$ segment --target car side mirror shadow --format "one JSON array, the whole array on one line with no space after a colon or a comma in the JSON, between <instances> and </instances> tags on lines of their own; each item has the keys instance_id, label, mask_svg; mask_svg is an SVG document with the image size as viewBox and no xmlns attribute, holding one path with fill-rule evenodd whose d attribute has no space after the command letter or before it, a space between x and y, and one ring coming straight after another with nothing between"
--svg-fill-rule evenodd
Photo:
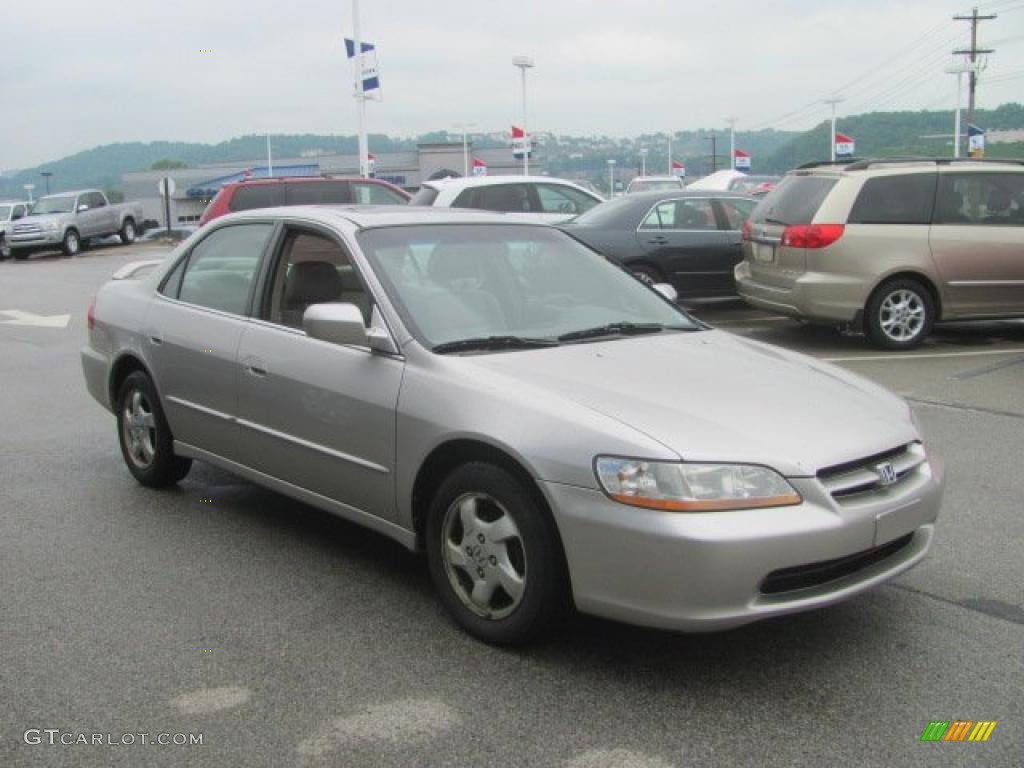
<instances>
[{"instance_id":1,"label":"car side mirror shadow","mask_svg":"<svg viewBox=\"0 0 1024 768\"><path fill-rule=\"evenodd\" d=\"M657 283L652 286L655 291L656 291L671 302L676 302L678 298L678 293L672 285L668 283Z\"/></svg>"},{"instance_id":2,"label":"car side mirror shadow","mask_svg":"<svg viewBox=\"0 0 1024 768\"><path fill-rule=\"evenodd\" d=\"M326 303L310 305L303 314L303 327L309 337L335 344L366 347L373 351L395 355L398 351L391 337L386 330L374 327L367 328L364 323L362 312L356 305L349 303Z\"/></svg>"}]
</instances>

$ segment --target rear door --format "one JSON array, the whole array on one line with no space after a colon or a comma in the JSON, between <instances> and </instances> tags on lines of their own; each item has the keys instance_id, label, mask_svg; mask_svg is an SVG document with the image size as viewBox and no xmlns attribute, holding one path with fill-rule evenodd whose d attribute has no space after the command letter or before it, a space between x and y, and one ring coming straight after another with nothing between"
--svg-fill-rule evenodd
<instances>
[{"instance_id":1,"label":"rear door","mask_svg":"<svg viewBox=\"0 0 1024 768\"><path fill-rule=\"evenodd\" d=\"M732 292L732 257L729 232L720 230L712 198L695 196L669 199L658 202L641 220L636 236L639 244L649 258L681 295L695 297Z\"/></svg>"},{"instance_id":2,"label":"rear door","mask_svg":"<svg viewBox=\"0 0 1024 768\"><path fill-rule=\"evenodd\" d=\"M146 317L144 343L169 424L177 440L232 460L237 460L237 351L250 308L258 270L275 225L271 223L243 223L216 228L193 247L163 283Z\"/></svg>"},{"instance_id":3,"label":"rear door","mask_svg":"<svg viewBox=\"0 0 1024 768\"><path fill-rule=\"evenodd\" d=\"M992 315L1024 312L1024 172L964 172L940 172L934 219L929 238L932 256L944 283L947 299L945 316Z\"/></svg>"}]
</instances>

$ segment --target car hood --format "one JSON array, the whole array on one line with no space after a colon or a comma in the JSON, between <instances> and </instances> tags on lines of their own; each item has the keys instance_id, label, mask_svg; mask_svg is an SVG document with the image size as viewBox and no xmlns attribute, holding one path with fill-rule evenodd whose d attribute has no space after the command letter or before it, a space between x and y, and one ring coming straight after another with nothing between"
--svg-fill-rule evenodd
<instances>
[{"instance_id":1,"label":"car hood","mask_svg":"<svg viewBox=\"0 0 1024 768\"><path fill-rule=\"evenodd\" d=\"M747 462L768 465L789 476L810 476L820 469L890 450L919 438L906 403L889 391L842 369L798 354L715 330L686 333L671 333L574 344L528 353L517 352L464 356L462 363L482 369L495 384L495 377L505 378L510 387L523 382L626 424L663 444L687 461Z\"/></svg>"},{"instance_id":2,"label":"car hood","mask_svg":"<svg viewBox=\"0 0 1024 768\"><path fill-rule=\"evenodd\" d=\"M30 214L16 222L19 224L24 223L33 224L37 224L41 226L46 223L51 221L55 221L59 222L62 218L70 215L70 213L46 213L44 214Z\"/></svg>"}]
</instances>

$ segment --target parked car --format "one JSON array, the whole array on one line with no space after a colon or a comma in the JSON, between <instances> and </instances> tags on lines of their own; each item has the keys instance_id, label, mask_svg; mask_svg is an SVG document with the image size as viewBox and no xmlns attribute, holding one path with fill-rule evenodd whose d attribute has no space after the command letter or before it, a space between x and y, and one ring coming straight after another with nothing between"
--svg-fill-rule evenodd
<instances>
[{"instance_id":1,"label":"parked car","mask_svg":"<svg viewBox=\"0 0 1024 768\"><path fill-rule=\"evenodd\" d=\"M735 294L734 267L743 258L741 228L756 204L755 200L742 195L724 192L677 190L631 194L602 204L561 226L566 232L630 270L645 283L670 283L682 298L692 298Z\"/></svg>"},{"instance_id":2,"label":"parked car","mask_svg":"<svg viewBox=\"0 0 1024 768\"><path fill-rule=\"evenodd\" d=\"M735 268L739 294L750 304L789 316L862 329L872 343L883 348L908 349L921 344L936 321L1024 317L1024 161L861 160L847 165L819 164L792 172L755 209L746 228L745 260Z\"/></svg>"},{"instance_id":3,"label":"parked car","mask_svg":"<svg viewBox=\"0 0 1024 768\"><path fill-rule=\"evenodd\" d=\"M11 257L11 250L7 240L8 232L14 221L21 219L27 214L30 204L26 202L14 200L0 201L0 259L6 259Z\"/></svg>"},{"instance_id":4,"label":"parked car","mask_svg":"<svg viewBox=\"0 0 1024 768\"><path fill-rule=\"evenodd\" d=\"M227 213L269 207L318 204L326 205L345 204L406 205L410 197L409 193L394 185L379 179L335 177L306 177L253 179L225 184L209 203L200 218L199 227Z\"/></svg>"},{"instance_id":5,"label":"parked car","mask_svg":"<svg viewBox=\"0 0 1024 768\"><path fill-rule=\"evenodd\" d=\"M747 175L735 178L729 183L728 190L754 197L761 197L769 192L776 187L781 179L781 176L769 175Z\"/></svg>"},{"instance_id":6,"label":"parked car","mask_svg":"<svg viewBox=\"0 0 1024 768\"><path fill-rule=\"evenodd\" d=\"M683 180L675 176L637 176L630 181L626 189L626 195L642 192L653 191L676 190L682 189L685 187Z\"/></svg>"},{"instance_id":7,"label":"parked car","mask_svg":"<svg viewBox=\"0 0 1024 768\"><path fill-rule=\"evenodd\" d=\"M555 223L567 220L590 209L602 201L599 196L577 184L561 179L543 176L489 176L485 177L451 178L424 182L409 202L411 206L426 206L450 208L464 208L521 214L520 218Z\"/></svg>"},{"instance_id":8,"label":"parked car","mask_svg":"<svg viewBox=\"0 0 1024 768\"><path fill-rule=\"evenodd\" d=\"M88 391L115 415L121 450L130 473L146 487L172 486L200 459L392 537L411 549L425 550L431 578L447 611L471 634L494 643L522 643L543 634L569 607L631 623L690 630L716 629L835 603L879 584L920 562L931 543L943 485L941 464L925 450L906 402L856 375L811 358L708 328L601 256L554 228L479 212L306 207L237 213L206 226L154 270L129 265L100 290L88 312L88 342L81 355Z\"/></svg>"},{"instance_id":9,"label":"parked car","mask_svg":"<svg viewBox=\"0 0 1024 768\"><path fill-rule=\"evenodd\" d=\"M68 256L76 255L92 238L119 235L122 244L129 244L135 241L137 223L143 220L141 203L128 203L110 204L102 190L91 189L78 191L57 193L39 198L24 218L11 226L7 240L16 259L26 259L33 251L61 249Z\"/></svg>"}]
</instances>

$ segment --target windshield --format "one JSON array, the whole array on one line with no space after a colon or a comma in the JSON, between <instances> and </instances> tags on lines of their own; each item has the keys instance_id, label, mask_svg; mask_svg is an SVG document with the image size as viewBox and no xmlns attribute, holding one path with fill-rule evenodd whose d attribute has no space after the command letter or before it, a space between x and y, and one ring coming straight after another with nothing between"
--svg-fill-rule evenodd
<instances>
[{"instance_id":1,"label":"windshield","mask_svg":"<svg viewBox=\"0 0 1024 768\"><path fill-rule=\"evenodd\" d=\"M444 224L370 229L359 234L359 243L381 278L394 304L419 340L431 347L467 339L501 338L507 347L509 339L559 341L559 337L604 326L617 326L602 334L587 333L586 338L632 333L638 325L643 330L679 329L692 331L700 327L682 311L629 274L558 230L524 225L458 225Z\"/></svg>"},{"instance_id":2,"label":"windshield","mask_svg":"<svg viewBox=\"0 0 1024 768\"><path fill-rule=\"evenodd\" d=\"M39 199L33 208L30 215L35 215L53 213L65 213L73 211L75 202L75 195L65 195L63 196L44 197Z\"/></svg>"}]
</instances>

